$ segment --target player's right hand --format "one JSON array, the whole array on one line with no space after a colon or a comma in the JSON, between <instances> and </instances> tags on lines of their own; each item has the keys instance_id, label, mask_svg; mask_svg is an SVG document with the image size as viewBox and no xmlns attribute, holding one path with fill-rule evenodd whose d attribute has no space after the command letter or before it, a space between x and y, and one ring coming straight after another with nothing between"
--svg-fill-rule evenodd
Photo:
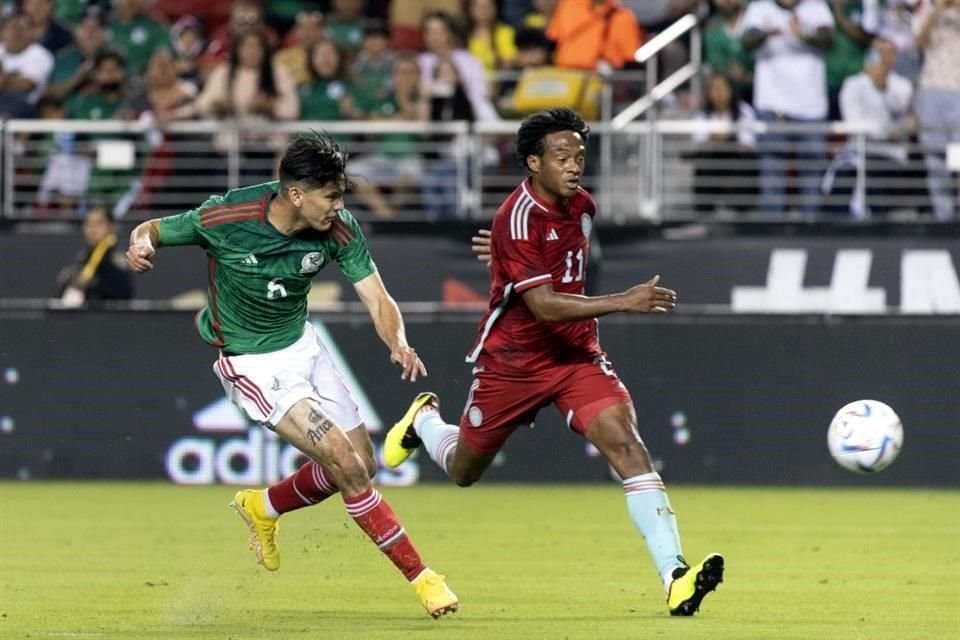
<instances>
[{"instance_id":1,"label":"player's right hand","mask_svg":"<svg viewBox=\"0 0 960 640\"><path fill-rule=\"evenodd\" d=\"M476 236L471 237L471 248L478 260L489 266L491 261L491 231L488 229L479 229Z\"/></svg>"},{"instance_id":2,"label":"player's right hand","mask_svg":"<svg viewBox=\"0 0 960 640\"><path fill-rule=\"evenodd\" d=\"M143 273L153 268L153 259L156 252L154 248L147 244L131 244L126 253L127 263L134 272L139 273Z\"/></svg>"},{"instance_id":3,"label":"player's right hand","mask_svg":"<svg viewBox=\"0 0 960 640\"><path fill-rule=\"evenodd\" d=\"M677 295L675 291L657 285L661 276L657 275L646 282L628 289L623 295L627 304L626 311L642 313L665 313L676 307Z\"/></svg>"}]
</instances>

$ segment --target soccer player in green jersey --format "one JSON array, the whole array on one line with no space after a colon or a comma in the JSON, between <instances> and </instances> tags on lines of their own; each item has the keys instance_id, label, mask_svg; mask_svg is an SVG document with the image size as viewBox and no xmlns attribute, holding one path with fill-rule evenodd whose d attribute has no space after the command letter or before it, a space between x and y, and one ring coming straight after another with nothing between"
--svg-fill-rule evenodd
<instances>
[{"instance_id":1,"label":"soccer player in green jersey","mask_svg":"<svg viewBox=\"0 0 960 640\"><path fill-rule=\"evenodd\" d=\"M356 220L344 207L346 154L328 137L315 135L293 141L280 160L279 181L229 191L225 196L212 196L198 208L178 215L148 221L133 229L126 259L138 274L152 269L158 247L197 244L208 254L209 302L194 321L201 338L220 352L213 368L230 399L253 419L262 422L311 459L293 475L266 490L238 491L232 505L249 526L251 546L266 569L276 570L280 564L276 538L279 514L319 502L339 491L350 516L412 584L422 604L434 618L457 609L458 601L441 576L425 566L393 510L369 482L377 468L371 441L353 400L307 317L307 296L313 275L328 264L335 261L370 311L377 333L389 348L391 361L402 367L402 379L414 381L427 370L414 349L408 345L400 309L384 286Z\"/></svg>"}]
</instances>

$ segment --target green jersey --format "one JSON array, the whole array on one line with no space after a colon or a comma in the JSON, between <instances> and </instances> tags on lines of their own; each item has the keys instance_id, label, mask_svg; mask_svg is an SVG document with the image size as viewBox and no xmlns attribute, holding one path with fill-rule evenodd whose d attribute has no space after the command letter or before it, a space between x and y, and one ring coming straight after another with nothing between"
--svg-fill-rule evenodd
<instances>
[{"instance_id":1,"label":"green jersey","mask_svg":"<svg viewBox=\"0 0 960 640\"><path fill-rule=\"evenodd\" d=\"M857 43L838 26L834 29L834 38L833 45L825 55L827 86L834 89L839 89L846 78L862 71L866 48ZM847 1L843 7L844 14L853 22L862 28L863 20L863 9L861 1L851 2Z\"/></svg>"},{"instance_id":2,"label":"green jersey","mask_svg":"<svg viewBox=\"0 0 960 640\"><path fill-rule=\"evenodd\" d=\"M230 353L243 354L272 352L290 346L301 336L307 317L307 298L313 276L334 260L349 281L356 283L377 271L359 225L348 211L343 209L328 232L309 230L293 236L282 235L267 219L268 206L280 187L278 181L232 190L223 196L212 196L196 209L159 220L159 239L162 246L201 245L208 254L208 305L197 315L196 326L203 341Z\"/></svg>"},{"instance_id":3,"label":"green jersey","mask_svg":"<svg viewBox=\"0 0 960 640\"><path fill-rule=\"evenodd\" d=\"M138 14L130 21L125 23L115 19L110 20L107 32L107 39L111 46L117 49L125 56L128 76L134 77L143 73L150 58L156 50L169 46L169 34L167 29L159 23L142 14Z\"/></svg>"}]
</instances>

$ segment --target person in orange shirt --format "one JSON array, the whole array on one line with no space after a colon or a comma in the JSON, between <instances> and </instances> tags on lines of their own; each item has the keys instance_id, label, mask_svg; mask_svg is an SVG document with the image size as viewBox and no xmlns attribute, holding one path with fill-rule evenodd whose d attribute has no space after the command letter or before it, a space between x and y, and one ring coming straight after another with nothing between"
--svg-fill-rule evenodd
<instances>
[{"instance_id":1,"label":"person in orange shirt","mask_svg":"<svg viewBox=\"0 0 960 640\"><path fill-rule=\"evenodd\" d=\"M547 29L547 37L557 43L556 64L562 67L595 70L607 66L620 70L627 62L633 62L635 52L642 42L645 35L632 12L621 5L620 0L560 0Z\"/></svg>"}]
</instances>

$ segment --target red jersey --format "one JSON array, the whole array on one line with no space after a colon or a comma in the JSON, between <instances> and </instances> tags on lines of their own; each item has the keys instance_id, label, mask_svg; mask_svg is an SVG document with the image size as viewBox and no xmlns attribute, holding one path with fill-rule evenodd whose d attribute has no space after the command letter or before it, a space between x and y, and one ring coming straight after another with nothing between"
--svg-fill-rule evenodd
<instances>
[{"instance_id":1,"label":"red jersey","mask_svg":"<svg viewBox=\"0 0 960 640\"><path fill-rule=\"evenodd\" d=\"M557 292L583 295L589 253L589 238L596 210L594 199L582 187L569 199L564 211L535 195L529 177L500 206L492 222L489 308L480 324L478 339L466 360L497 370L531 371L562 363L589 361L602 353L598 340L596 319L558 322L538 322L519 295L528 289L550 283Z\"/></svg>"}]
</instances>

